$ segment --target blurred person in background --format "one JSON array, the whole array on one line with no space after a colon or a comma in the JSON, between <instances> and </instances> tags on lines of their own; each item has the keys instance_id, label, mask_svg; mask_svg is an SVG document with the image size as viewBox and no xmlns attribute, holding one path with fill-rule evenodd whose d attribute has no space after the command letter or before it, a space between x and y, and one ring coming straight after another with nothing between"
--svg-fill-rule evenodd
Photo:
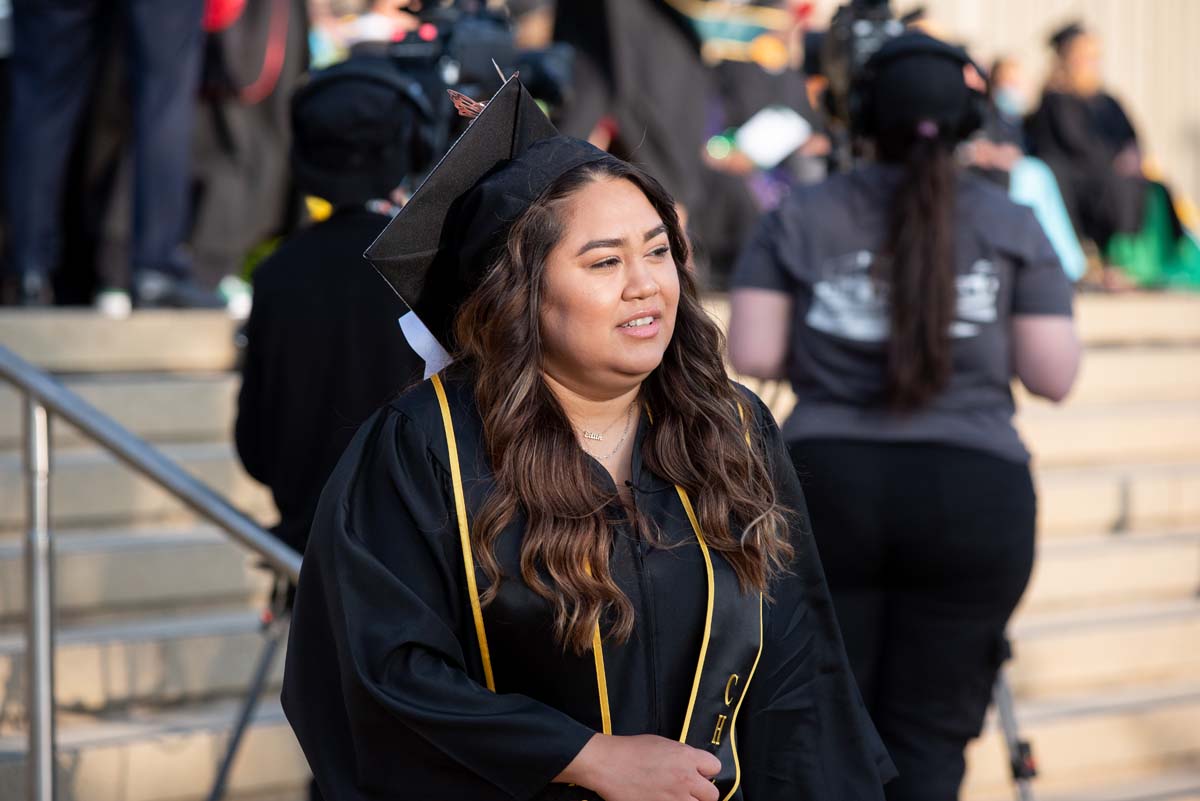
<instances>
[{"instance_id":1,"label":"blurred person in background","mask_svg":"<svg viewBox=\"0 0 1200 801\"><path fill-rule=\"evenodd\" d=\"M1142 152L1134 126L1121 104L1104 90L1100 65L1101 51L1099 39L1076 22L1057 31L1049 40L1056 57L1039 107L1027 120L1027 134L1032 153L1045 161L1056 174L1067 207L1079 236L1094 242L1104 263L1102 285L1109 289L1124 289L1134 286L1200 288L1200 248L1179 221L1170 192L1163 183L1146 178Z\"/></svg>"},{"instance_id":2,"label":"blurred person in background","mask_svg":"<svg viewBox=\"0 0 1200 801\"><path fill-rule=\"evenodd\" d=\"M712 91L712 75L701 60L697 43L685 20L663 0L598 0L585 3L559 2L556 7L554 38L575 48L575 65L569 101L556 113L555 123L564 134L584 139L621 158L633 159L659 178L685 210L695 206L704 198L703 170L700 161L705 136L707 103Z\"/></svg>"},{"instance_id":3,"label":"blurred person in background","mask_svg":"<svg viewBox=\"0 0 1200 801\"><path fill-rule=\"evenodd\" d=\"M1008 139L1023 144L1024 140L1023 122L1029 109L1028 90L1023 67L1016 58L1009 56L1002 56L995 59L987 78L988 96L996 112L997 123L1007 126L1009 132Z\"/></svg>"},{"instance_id":4,"label":"blurred person in background","mask_svg":"<svg viewBox=\"0 0 1200 801\"><path fill-rule=\"evenodd\" d=\"M223 25L210 23L205 52L205 66L194 141L193 180L195 203L189 241L196 280L205 287L216 288L228 304L230 313L241 318L248 311L249 297L243 277L267 244L292 231L302 218L300 198L291 185L288 161L290 142L289 100L308 69L306 0L261 0L244 4L235 18ZM120 239L111 219L106 233L112 239Z\"/></svg>"},{"instance_id":5,"label":"blurred person in background","mask_svg":"<svg viewBox=\"0 0 1200 801\"><path fill-rule=\"evenodd\" d=\"M298 189L331 205L330 217L292 234L253 273L254 302L247 322L235 432L236 452L249 475L270 488L280 519L271 531L287 544L303 554L322 487L359 424L381 405L421 376L422 361L406 344L397 320L408 311L403 302L386 288L363 254L406 199L399 186L431 157L420 144L425 102L419 87L403 77L386 59L359 57L317 73L295 94L291 106L291 170ZM322 801L315 781L310 787L310 801Z\"/></svg>"},{"instance_id":6,"label":"blurred person in background","mask_svg":"<svg viewBox=\"0 0 1200 801\"><path fill-rule=\"evenodd\" d=\"M1102 254L1115 234L1137 232L1141 225L1146 183L1141 174L1141 156L1135 130L1121 104L1103 90L1098 39L1074 22L1055 33L1050 40L1055 59L1039 105L1027 121L1026 129L1031 152L1048 164L1055 174L1078 235L1091 240Z\"/></svg>"},{"instance_id":7,"label":"blurred person in background","mask_svg":"<svg viewBox=\"0 0 1200 801\"><path fill-rule=\"evenodd\" d=\"M711 171L705 202L692 210L692 220L707 258L701 264L708 288L725 290L739 251L754 228L762 211L776 208L794 185L824 178L824 158L829 152L829 139L820 132L823 117L811 107L805 74L802 29L810 7L772 0L746 5L716 21L711 10L669 0L676 9L694 9L687 16L700 40L701 53L711 65L712 94L709 98L703 165Z\"/></svg>"},{"instance_id":8,"label":"blurred person in background","mask_svg":"<svg viewBox=\"0 0 1200 801\"><path fill-rule=\"evenodd\" d=\"M732 141L734 131L769 105L787 108L794 118L813 117L790 40L801 14L794 0L758 0L742 4L672 0L599 0L587 3L557 3L554 38L575 48L574 82L566 102L555 118L560 129L644 166L659 177L681 205L693 246L694 265L706 288L725 288L739 248L751 231L762 206L774 206L790 181L779 181L759 165L726 147L713 152L705 145L713 135Z\"/></svg>"},{"instance_id":9,"label":"blurred person in background","mask_svg":"<svg viewBox=\"0 0 1200 801\"><path fill-rule=\"evenodd\" d=\"M101 17L109 8L97 0L14 0L13 5L13 53L10 67L12 96L8 124L6 192L10 231L3 298L10 303L41 305L51 301L49 275L58 262L61 246L61 209L67 160L93 85L103 47ZM133 298L141 306L223 307L222 299L193 283L189 259L181 247L188 228L192 138L203 42L203 0L123 0L118 9L126 38L133 110L133 180L131 269Z\"/></svg>"},{"instance_id":10,"label":"blurred person in background","mask_svg":"<svg viewBox=\"0 0 1200 801\"><path fill-rule=\"evenodd\" d=\"M404 341L398 320L407 310L362 255L405 199L397 187L430 158L420 144L426 102L419 88L384 59L358 57L318 73L296 93L292 108L293 141L291 159L294 178L301 190L324 199L334 208L330 218L294 233L253 274L254 304L245 330L246 342L235 434L238 453L248 473L271 489L281 518L274 532L285 542L302 553L322 486L357 427L375 409L420 376L420 361Z\"/></svg>"},{"instance_id":11,"label":"blurred person in background","mask_svg":"<svg viewBox=\"0 0 1200 801\"><path fill-rule=\"evenodd\" d=\"M795 192L764 221L734 273L729 345L733 368L752 377L790 379L798 401L783 430L800 475L851 662L872 716L901 775L886 788L889 801L954 801L964 773L963 747L980 731L998 668L1006 655L1005 627L1031 575L1036 503L1026 451L1013 426L1013 372L1031 392L1057 401L1067 396L1081 356L1073 322L1071 286L1032 211L1011 201L1000 187L957 166L954 150L980 123L979 99L965 83L966 53L922 34L908 33L883 45L857 83L856 131L873 140L878 161Z\"/></svg>"}]
</instances>

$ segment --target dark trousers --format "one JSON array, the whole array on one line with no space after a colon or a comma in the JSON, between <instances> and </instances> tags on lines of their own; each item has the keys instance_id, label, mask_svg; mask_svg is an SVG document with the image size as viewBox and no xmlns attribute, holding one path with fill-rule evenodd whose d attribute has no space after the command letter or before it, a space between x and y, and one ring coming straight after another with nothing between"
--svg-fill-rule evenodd
<instances>
[{"instance_id":1,"label":"dark trousers","mask_svg":"<svg viewBox=\"0 0 1200 801\"><path fill-rule=\"evenodd\" d=\"M103 50L101 17L111 5L103 0L16 0L13 4L14 47L10 68L11 101L8 130L6 195L10 230L9 267L13 272L47 274L59 259L62 198L67 161L85 111ZM134 130L133 252L131 256L133 273L149 268L183 278L189 268L179 249L188 225L192 143L196 97L203 42L201 23L203 0L121 0L116 4L126 36Z\"/></svg>"},{"instance_id":2,"label":"dark trousers","mask_svg":"<svg viewBox=\"0 0 1200 801\"><path fill-rule=\"evenodd\" d=\"M1143 223L1145 195L1150 182L1139 176L1122 176L1111 170L1098 171L1059 159L1048 159L1047 163L1055 174L1066 207L1078 235L1083 238L1092 239L1103 254L1114 234L1134 234L1141 230Z\"/></svg>"},{"instance_id":3,"label":"dark trousers","mask_svg":"<svg viewBox=\"0 0 1200 801\"><path fill-rule=\"evenodd\" d=\"M1005 626L1026 587L1033 563L1036 501L1028 467L976 451L929 444L890 444L827 440L794 443L790 451L802 480L815 535L851 663L870 713L901 775L885 789L888 801L955 801L965 771L963 749L980 731L997 671L1006 654Z\"/></svg>"}]
</instances>

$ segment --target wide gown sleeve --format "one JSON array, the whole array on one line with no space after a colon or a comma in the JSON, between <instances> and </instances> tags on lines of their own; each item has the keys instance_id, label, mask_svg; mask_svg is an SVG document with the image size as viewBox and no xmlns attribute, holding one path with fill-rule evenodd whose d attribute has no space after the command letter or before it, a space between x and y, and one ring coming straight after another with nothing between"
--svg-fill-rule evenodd
<instances>
[{"instance_id":1,"label":"wide gown sleeve","mask_svg":"<svg viewBox=\"0 0 1200 801\"><path fill-rule=\"evenodd\" d=\"M539 793L575 756L595 732L558 711L523 695L490 692L483 686L465 589L456 523L448 497L447 479L428 436L403 413L385 408L362 426L325 488L311 533L294 609L283 687L283 706L325 797L339 801L453 799L527 799Z\"/></svg>"},{"instance_id":2,"label":"wide gown sleeve","mask_svg":"<svg viewBox=\"0 0 1200 801\"><path fill-rule=\"evenodd\" d=\"M761 402L757 403L761 437L774 478L779 501L795 512L789 529L795 555L790 572L772 590L773 602L767 606L762 657L748 692L738 731L745 801L883 801L883 784L897 774L868 714L850 668L810 526L801 486L774 420Z\"/></svg>"}]
</instances>

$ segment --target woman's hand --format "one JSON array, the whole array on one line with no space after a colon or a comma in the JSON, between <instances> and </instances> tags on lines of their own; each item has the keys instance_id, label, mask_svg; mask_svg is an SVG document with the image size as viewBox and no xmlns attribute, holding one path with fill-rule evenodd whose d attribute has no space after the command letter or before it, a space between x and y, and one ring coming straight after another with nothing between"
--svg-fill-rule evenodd
<instances>
[{"instance_id":1,"label":"woman's hand","mask_svg":"<svg viewBox=\"0 0 1200 801\"><path fill-rule=\"evenodd\" d=\"M612 736L596 734L555 780L559 782L572 783L597 791L606 801L719 801L719 792L709 778L717 775L721 766L720 761L713 755L672 740L652 735Z\"/></svg>"}]
</instances>

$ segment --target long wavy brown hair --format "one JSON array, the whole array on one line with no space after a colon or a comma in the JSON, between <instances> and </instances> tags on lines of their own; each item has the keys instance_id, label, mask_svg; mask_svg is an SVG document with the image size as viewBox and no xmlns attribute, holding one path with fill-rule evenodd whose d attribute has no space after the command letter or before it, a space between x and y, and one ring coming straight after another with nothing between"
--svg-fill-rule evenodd
<instances>
[{"instance_id":1,"label":"long wavy brown hair","mask_svg":"<svg viewBox=\"0 0 1200 801\"><path fill-rule=\"evenodd\" d=\"M753 412L727 376L723 364L724 336L702 307L688 261L688 246L671 198L656 180L636 167L613 159L585 165L564 175L515 221L495 263L455 316L455 333L461 357L472 374L495 484L471 527L476 559L491 582L481 602L493 601L503 576L493 548L502 531L522 512L526 519L521 551L521 579L554 607L556 636L564 647L581 654L591 649L593 628L603 615L608 635L625 641L634 627L634 609L609 572L615 523L606 512L619 498L599 482L565 412L543 378L539 311L547 259L565 230L562 215L565 200L587 183L608 178L629 180L641 189L664 223L681 285L675 330L661 364L643 383L640 397L654 418L642 447L643 462L657 474L689 492L708 547L732 565L743 591L763 591L791 560L785 509L779 505L758 437ZM641 519L634 524L653 537L653 525Z\"/></svg>"}]
</instances>

